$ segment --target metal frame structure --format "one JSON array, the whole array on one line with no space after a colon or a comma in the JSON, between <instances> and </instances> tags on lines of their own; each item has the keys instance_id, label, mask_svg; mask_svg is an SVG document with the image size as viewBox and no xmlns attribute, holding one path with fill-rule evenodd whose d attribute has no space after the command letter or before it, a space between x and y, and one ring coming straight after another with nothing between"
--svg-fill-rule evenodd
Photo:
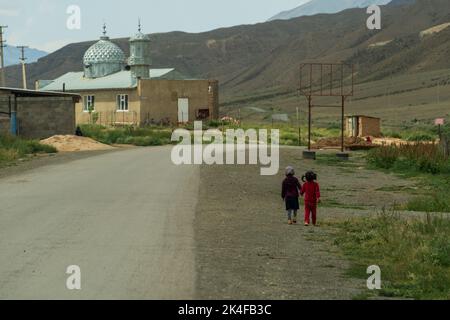
<instances>
[{"instance_id":1,"label":"metal frame structure","mask_svg":"<svg viewBox=\"0 0 450 320\"><path fill-rule=\"evenodd\" d=\"M354 65L342 63L305 63L300 65L300 84L299 91L308 101L308 150L311 150L312 111L313 108L341 108L342 112L341 117L342 124L341 139L341 152L345 152L345 102L347 98L354 95ZM341 105L313 105L313 97L341 97ZM347 92L344 84L345 78L345 68L351 70L350 79L351 83ZM324 81L325 76L329 76L330 81ZM314 71L321 75L314 77ZM336 73L338 73L339 78L335 80ZM307 76L303 77L306 70ZM339 83L336 87L335 82ZM326 70L330 71L325 73Z\"/></svg>"}]
</instances>

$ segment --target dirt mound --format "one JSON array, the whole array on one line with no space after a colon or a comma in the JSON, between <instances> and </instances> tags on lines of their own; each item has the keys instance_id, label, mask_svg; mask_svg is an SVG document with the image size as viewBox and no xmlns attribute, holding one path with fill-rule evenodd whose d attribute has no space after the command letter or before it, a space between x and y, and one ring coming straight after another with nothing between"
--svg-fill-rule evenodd
<instances>
[{"instance_id":1,"label":"dirt mound","mask_svg":"<svg viewBox=\"0 0 450 320\"><path fill-rule=\"evenodd\" d=\"M43 144L50 145L54 147L61 152L69 152L88 151L109 150L114 148L96 141L90 138L84 137L80 137L72 135L57 135L47 139L39 141Z\"/></svg>"},{"instance_id":2,"label":"dirt mound","mask_svg":"<svg viewBox=\"0 0 450 320\"><path fill-rule=\"evenodd\" d=\"M324 138L317 141L313 146L314 149L320 149L337 147L341 146L341 140L340 136L335 138ZM346 147L355 146L360 146L371 145L365 141L365 139L353 137L354 138L345 138L345 145Z\"/></svg>"}]
</instances>

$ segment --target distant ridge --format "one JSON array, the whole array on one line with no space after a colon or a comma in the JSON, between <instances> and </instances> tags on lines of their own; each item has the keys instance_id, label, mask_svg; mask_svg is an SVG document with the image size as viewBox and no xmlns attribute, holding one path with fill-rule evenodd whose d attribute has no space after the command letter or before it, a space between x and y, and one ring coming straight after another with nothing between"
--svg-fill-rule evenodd
<instances>
[{"instance_id":1,"label":"distant ridge","mask_svg":"<svg viewBox=\"0 0 450 320\"><path fill-rule=\"evenodd\" d=\"M17 64L21 63L20 62L19 57L20 59L21 54L20 50L14 46L10 46L8 44L5 48L4 52L5 62L5 66L9 66ZM45 56L49 54L48 53L43 51L31 48L27 48L26 53L27 63L32 63Z\"/></svg>"},{"instance_id":2,"label":"distant ridge","mask_svg":"<svg viewBox=\"0 0 450 320\"><path fill-rule=\"evenodd\" d=\"M286 20L303 16L310 16L318 14L330 14L337 13L344 10L352 8L361 8L368 7L373 4L380 5L385 5L391 2L391 0L324 0L313 0L291 10L282 12L269 19L269 21L278 20ZM406 0L399 0L404 1Z\"/></svg>"}]
</instances>

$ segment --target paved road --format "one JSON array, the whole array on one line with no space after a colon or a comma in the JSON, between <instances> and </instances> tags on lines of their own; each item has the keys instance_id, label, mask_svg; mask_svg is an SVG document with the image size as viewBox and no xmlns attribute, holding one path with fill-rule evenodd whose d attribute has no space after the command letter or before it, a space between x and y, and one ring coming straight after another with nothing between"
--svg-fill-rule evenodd
<instances>
[{"instance_id":1,"label":"paved road","mask_svg":"<svg viewBox=\"0 0 450 320\"><path fill-rule=\"evenodd\" d=\"M170 160L170 148L162 147L120 151L57 165L46 166L23 174L0 179L0 299L189 299L194 297L195 268L194 257L193 223L198 192L199 178L198 167L188 166L175 167ZM66 267L77 264L81 269L82 290L70 292L66 287Z\"/></svg>"}]
</instances>

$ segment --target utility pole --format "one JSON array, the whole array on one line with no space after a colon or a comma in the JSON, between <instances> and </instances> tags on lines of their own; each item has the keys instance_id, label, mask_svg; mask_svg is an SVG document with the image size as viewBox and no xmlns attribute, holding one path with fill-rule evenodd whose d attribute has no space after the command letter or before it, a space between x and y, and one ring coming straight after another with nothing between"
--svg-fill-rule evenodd
<instances>
[{"instance_id":1,"label":"utility pole","mask_svg":"<svg viewBox=\"0 0 450 320\"><path fill-rule=\"evenodd\" d=\"M3 36L4 32L4 29L8 28L8 26L0 26L0 73L1 71L0 80L0 85L1 87L5 87L6 85L6 83L4 71L4 48L7 46L5 45L6 39L5 41Z\"/></svg>"},{"instance_id":2,"label":"utility pole","mask_svg":"<svg viewBox=\"0 0 450 320\"><path fill-rule=\"evenodd\" d=\"M20 60L22 64L22 69L23 85L23 89L27 89L27 85L26 70L26 63L25 63L27 59L25 56L25 49L29 47L27 46L17 46L21 51L21 56Z\"/></svg>"}]
</instances>

